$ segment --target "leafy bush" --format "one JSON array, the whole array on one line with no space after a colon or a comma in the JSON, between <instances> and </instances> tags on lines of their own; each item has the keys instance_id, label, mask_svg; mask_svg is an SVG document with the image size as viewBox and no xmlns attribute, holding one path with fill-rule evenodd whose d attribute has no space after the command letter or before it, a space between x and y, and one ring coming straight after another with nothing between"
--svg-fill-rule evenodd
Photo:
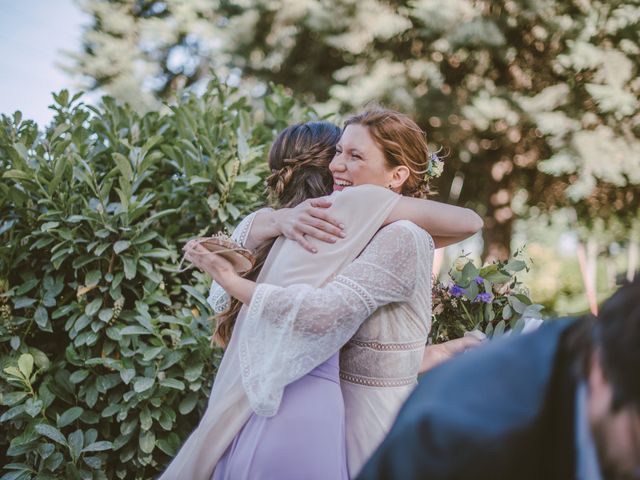
<instances>
[{"instance_id":1,"label":"leafy bush","mask_svg":"<svg viewBox=\"0 0 640 480\"><path fill-rule=\"evenodd\" d=\"M532 302L527 290L517 277L518 272L528 269L528 265L521 257L521 252L516 252L508 262L497 261L479 268L467 256L460 256L449 271L449 282L434 282L433 293L433 321L431 333L431 343L439 343L462 336L464 332L476 329L480 330L490 337L502 335L507 330L519 331L524 327L526 318L539 318L543 306Z\"/></svg>"},{"instance_id":2,"label":"leafy bush","mask_svg":"<svg viewBox=\"0 0 640 480\"><path fill-rule=\"evenodd\" d=\"M0 405L0 442L5 473L3 480L37 478L152 478L163 468L198 421L205 406L219 355L209 346L210 325L205 296L208 280L201 274L176 272L181 245L190 237L228 227L261 203L266 152L275 132L305 114L280 89L254 105L238 91L213 81L203 96L188 95L164 115L153 111L142 116L106 97L99 109L81 104L79 95L71 98L66 90L55 96L55 119L43 134L32 121L23 121L19 112L0 120Z\"/></svg>"}]
</instances>

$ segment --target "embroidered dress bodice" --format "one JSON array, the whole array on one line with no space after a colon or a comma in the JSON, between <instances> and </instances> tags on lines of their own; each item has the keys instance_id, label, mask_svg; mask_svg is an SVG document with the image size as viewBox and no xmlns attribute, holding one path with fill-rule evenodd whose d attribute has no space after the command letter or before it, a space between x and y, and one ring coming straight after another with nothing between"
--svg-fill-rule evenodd
<instances>
[{"instance_id":1,"label":"embroidered dress bodice","mask_svg":"<svg viewBox=\"0 0 640 480\"><path fill-rule=\"evenodd\" d=\"M384 249L379 256L389 263L394 262L393 272L406 272L398 279L399 285L403 284L412 291L407 301L390 303L377 309L362 325L341 351L341 378L348 382L377 387L411 385L415 383L431 324L431 269L433 242L430 236L410 222L397 222L396 228L404 228L407 232L403 235L397 235L391 238L393 245L372 244L367 248ZM384 270L384 264L380 264L379 268Z\"/></svg>"},{"instance_id":2,"label":"embroidered dress bodice","mask_svg":"<svg viewBox=\"0 0 640 480\"><path fill-rule=\"evenodd\" d=\"M405 230L405 234L397 236L393 245L385 245L387 262L394 262L394 272L405 272L398 280L404 282L413 282L412 292L406 301L391 303L380 307L366 320L343 348L340 355L341 383L345 404L348 464L350 476L354 478L389 430L402 404L417 383L417 377L431 325L431 275L434 247L433 240L426 232L409 222L399 222Z\"/></svg>"}]
</instances>

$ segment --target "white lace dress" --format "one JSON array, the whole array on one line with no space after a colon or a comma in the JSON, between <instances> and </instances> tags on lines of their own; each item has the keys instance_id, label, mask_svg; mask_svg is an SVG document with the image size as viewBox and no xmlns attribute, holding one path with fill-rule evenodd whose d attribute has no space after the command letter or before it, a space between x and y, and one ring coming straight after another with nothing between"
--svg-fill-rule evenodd
<instances>
[{"instance_id":1,"label":"white lace dress","mask_svg":"<svg viewBox=\"0 0 640 480\"><path fill-rule=\"evenodd\" d=\"M345 403L347 454L350 475L354 477L387 433L401 405L415 385L430 326L431 312L431 272L434 246L431 237L423 230L408 221L399 221L381 229L360 256L329 283L320 288L297 284L285 288L267 284L258 285L253 297L245 326L252 334L242 350L253 370L244 387L260 398L268 398L267 392L261 392L264 378L278 371L291 372L292 365L304 372L323 362L344 345L341 355L341 384Z\"/></svg>"},{"instance_id":2,"label":"white lace dress","mask_svg":"<svg viewBox=\"0 0 640 480\"><path fill-rule=\"evenodd\" d=\"M347 458L350 477L354 478L387 434L401 406L417 383L417 377L431 325L431 298L434 243L429 234L412 223L402 221L403 232L392 240L393 244L384 246L385 251L373 252L379 259L380 268L394 272L402 288L409 293L405 301L392 303L377 308L342 349L340 358L341 384L345 405Z\"/></svg>"}]
</instances>

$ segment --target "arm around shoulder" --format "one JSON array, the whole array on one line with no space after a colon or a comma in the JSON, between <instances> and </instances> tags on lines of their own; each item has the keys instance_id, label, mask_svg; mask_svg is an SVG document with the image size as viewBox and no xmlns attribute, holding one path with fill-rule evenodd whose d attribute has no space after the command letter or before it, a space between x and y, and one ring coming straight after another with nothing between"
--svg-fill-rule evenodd
<instances>
[{"instance_id":1,"label":"arm around shoulder","mask_svg":"<svg viewBox=\"0 0 640 480\"><path fill-rule=\"evenodd\" d=\"M411 221L430 233L434 240L437 249L466 239L483 228L483 220L477 213L470 209L431 200L408 197L402 197L393 209L386 223L390 223L402 219Z\"/></svg>"}]
</instances>

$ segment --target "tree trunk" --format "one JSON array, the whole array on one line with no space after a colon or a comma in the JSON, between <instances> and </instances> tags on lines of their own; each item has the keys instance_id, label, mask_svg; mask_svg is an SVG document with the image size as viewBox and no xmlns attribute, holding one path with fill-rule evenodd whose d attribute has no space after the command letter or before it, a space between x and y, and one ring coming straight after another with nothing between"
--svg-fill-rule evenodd
<instances>
[{"instance_id":1,"label":"tree trunk","mask_svg":"<svg viewBox=\"0 0 640 480\"><path fill-rule=\"evenodd\" d=\"M638 252L639 246L636 240L632 239L629 243L628 250L628 264L627 268L626 277L627 281L632 282L635 276L638 264Z\"/></svg>"},{"instance_id":2,"label":"tree trunk","mask_svg":"<svg viewBox=\"0 0 640 480\"><path fill-rule=\"evenodd\" d=\"M513 220L511 219L501 223L498 222L492 217L485 219L485 226L483 230L483 237L484 243L482 259L486 262L491 262L497 260L505 260L509 258L510 254L510 243L512 235L513 225Z\"/></svg>"},{"instance_id":3,"label":"tree trunk","mask_svg":"<svg viewBox=\"0 0 640 480\"><path fill-rule=\"evenodd\" d=\"M586 244L582 242L578 243L577 254L586 295L590 311L593 315L597 315L597 292L596 294L597 254L598 249L597 242L593 239L589 239Z\"/></svg>"}]
</instances>

